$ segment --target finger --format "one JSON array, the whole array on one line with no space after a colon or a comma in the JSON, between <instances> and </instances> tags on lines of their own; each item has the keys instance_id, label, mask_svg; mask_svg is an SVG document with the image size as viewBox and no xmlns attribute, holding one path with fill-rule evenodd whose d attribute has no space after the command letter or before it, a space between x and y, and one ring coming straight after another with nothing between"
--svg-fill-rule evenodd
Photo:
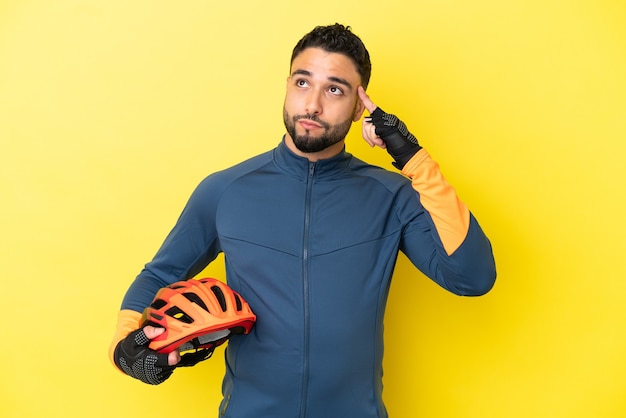
<instances>
[{"instance_id":1,"label":"finger","mask_svg":"<svg viewBox=\"0 0 626 418\"><path fill-rule=\"evenodd\" d=\"M362 135L365 141L372 147L377 146L381 148L385 148L386 146L384 142L375 132L375 126L370 122L364 119L362 126Z\"/></svg>"},{"instance_id":2,"label":"finger","mask_svg":"<svg viewBox=\"0 0 626 418\"><path fill-rule=\"evenodd\" d=\"M165 329L160 327L156 327L148 325L149 326L144 327L143 330L147 338L151 340L162 334L165 330Z\"/></svg>"},{"instance_id":3,"label":"finger","mask_svg":"<svg viewBox=\"0 0 626 418\"><path fill-rule=\"evenodd\" d=\"M363 139L367 142L370 147L372 147L375 145L373 141L372 132L372 128L374 126L370 123L364 120L362 126L362 133Z\"/></svg>"},{"instance_id":4,"label":"finger","mask_svg":"<svg viewBox=\"0 0 626 418\"><path fill-rule=\"evenodd\" d=\"M179 363L181 359L180 352L179 354L178 350L174 350L168 354L168 364L169 366L173 366Z\"/></svg>"},{"instance_id":5,"label":"finger","mask_svg":"<svg viewBox=\"0 0 626 418\"><path fill-rule=\"evenodd\" d=\"M387 148L385 142L379 137L375 137L377 138L374 138L369 141L367 141L370 145L372 147L376 146L383 149Z\"/></svg>"},{"instance_id":6,"label":"finger","mask_svg":"<svg viewBox=\"0 0 626 418\"><path fill-rule=\"evenodd\" d=\"M371 113L378 107L374 104L366 93L363 87L359 86L357 90L359 97L363 103L366 109Z\"/></svg>"}]
</instances>

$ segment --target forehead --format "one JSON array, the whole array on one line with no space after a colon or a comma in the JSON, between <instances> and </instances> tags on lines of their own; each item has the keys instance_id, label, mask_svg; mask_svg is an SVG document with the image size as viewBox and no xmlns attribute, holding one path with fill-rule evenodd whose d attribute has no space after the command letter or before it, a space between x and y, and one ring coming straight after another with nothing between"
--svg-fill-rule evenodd
<instances>
[{"instance_id":1,"label":"forehead","mask_svg":"<svg viewBox=\"0 0 626 418\"><path fill-rule=\"evenodd\" d=\"M351 58L343 54L326 51L320 48L307 48L294 58L291 67L290 76L295 73L304 71L310 73L312 77L327 79L337 77L348 80L354 87L360 85L360 76L354 63Z\"/></svg>"}]
</instances>

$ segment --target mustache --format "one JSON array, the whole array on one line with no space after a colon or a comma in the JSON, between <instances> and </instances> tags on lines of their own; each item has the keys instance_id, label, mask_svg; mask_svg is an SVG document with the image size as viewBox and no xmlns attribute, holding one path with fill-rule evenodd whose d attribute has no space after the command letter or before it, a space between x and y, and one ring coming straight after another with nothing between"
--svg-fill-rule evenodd
<instances>
[{"instance_id":1,"label":"mustache","mask_svg":"<svg viewBox=\"0 0 626 418\"><path fill-rule=\"evenodd\" d=\"M326 129L330 129L330 124L326 122L321 120L317 115L306 114L304 115L293 115L292 119L294 123L301 119L307 119L315 122L319 124Z\"/></svg>"}]
</instances>

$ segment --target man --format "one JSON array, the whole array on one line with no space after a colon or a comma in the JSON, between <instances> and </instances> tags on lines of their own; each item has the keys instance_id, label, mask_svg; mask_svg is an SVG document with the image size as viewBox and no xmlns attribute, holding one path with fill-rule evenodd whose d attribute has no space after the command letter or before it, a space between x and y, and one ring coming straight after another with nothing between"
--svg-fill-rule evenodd
<instances>
[{"instance_id":1,"label":"man","mask_svg":"<svg viewBox=\"0 0 626 418\"><path fill-rule=\"evenodd\" d=\"M489 241L469 211L442 176L438 167L401 121L377 107L365 93L371 70L369 55L359 38L344 26L338 24L316 28L297 43L292 56L283 113L287 132L276 149L206 178L194 192L173 229L154 258L133 282L123 301L116 334L111 349L111 358L121 370L147 383L157 384L169 377L180 357L177 353L158 354L146 348L149 341L164 330L151 327L139 328L140 313L151 301L158 289L176 281L192 278L220 253L224 252L228 284L248 302L258 318L250 335L232 337L226 350L226 369L220 415L233 418L331 417L387 417L382 396L383 313L398 251L402 251L421 271L444 288L458 295L482 295L491 289L495 279L495 265ZM352 123L359 120L366 109L372 115L363 122L363 136L370 145L387 149L404 175L369 165L345 152L344 139Z\"/></svg>"}]
</instances>

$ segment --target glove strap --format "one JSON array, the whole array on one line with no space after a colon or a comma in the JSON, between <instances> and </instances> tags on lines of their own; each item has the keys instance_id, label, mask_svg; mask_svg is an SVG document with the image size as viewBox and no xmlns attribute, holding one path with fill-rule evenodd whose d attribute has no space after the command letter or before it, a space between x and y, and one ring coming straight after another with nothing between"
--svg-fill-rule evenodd
<instances>
[{"instance_id":1,"label":"glove strap","mask_svg":"<svg viewBox=\"0 0 626 418\"><path fill-rule=\"evenodd\" d=\"M186 367L193 366L202 361L209 359L213 354L215 347L204 349L199 349L194 352L188 352L181 356L181 361L175 366L180 367Z\"/></svg>"}]
</instances>

